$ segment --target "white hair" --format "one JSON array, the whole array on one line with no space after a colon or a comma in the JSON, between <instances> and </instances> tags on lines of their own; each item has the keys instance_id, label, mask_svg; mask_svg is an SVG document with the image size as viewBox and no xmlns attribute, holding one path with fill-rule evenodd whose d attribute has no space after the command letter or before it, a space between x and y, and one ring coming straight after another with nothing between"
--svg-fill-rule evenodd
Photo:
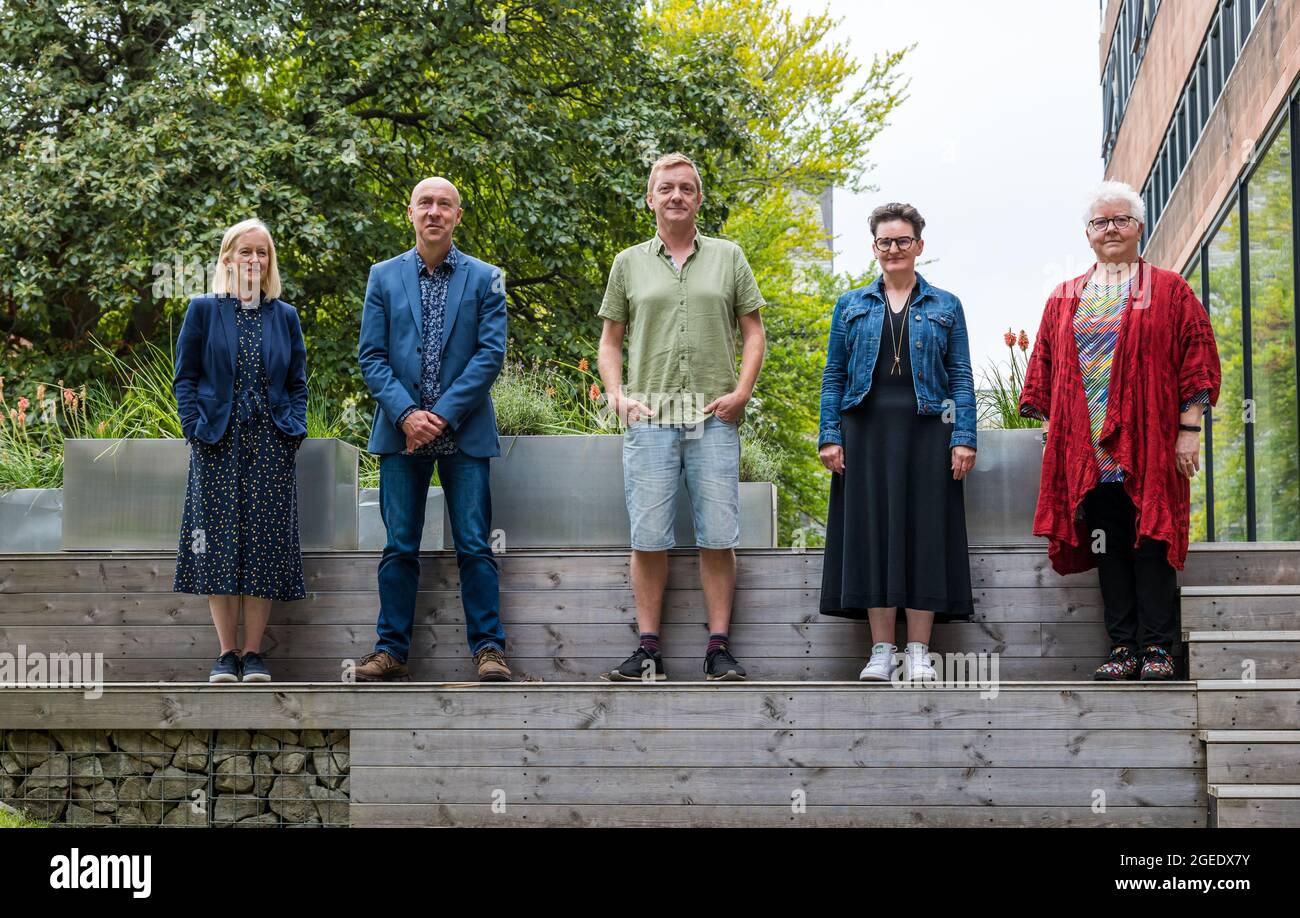
<instances>
[{"instance_id":1,"label":"white hair","mask_svg":"<svg viewBox=\"0 0 1300 918\"><path fill-rule=\"evenodd\" d=\"M1084 213L1085 223L1093 218L1098 204L1113 203L1126 203L1131 208L1131 215L1144 225L1146 224L1146 206L1141 196L1128 184L1122 181L1109 180L1100 183L1093 192Z\"/></svg>"}]
</instances>

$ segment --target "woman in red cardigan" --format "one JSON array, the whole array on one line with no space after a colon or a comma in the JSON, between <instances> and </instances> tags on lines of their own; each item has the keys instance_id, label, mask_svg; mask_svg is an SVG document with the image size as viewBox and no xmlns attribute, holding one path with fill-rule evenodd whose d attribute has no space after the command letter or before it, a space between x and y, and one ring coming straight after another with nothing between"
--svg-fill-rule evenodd
<instances>
[{"instance_id":1,"label":"woman in red cardigan","mask_svg":"<svg viewBox=\"0 0 1300 918\"><path fill-rule=\"evenodd\" d=\"M1053 568L1062 575L1097 567L1112 651L1093 676L1098 680L1162 680L1175 677L1171 649L1179 629L1176 572L1183 568L1188 546L1190 479L1199 469L1201 419L1220 394L1220 366L1212 328L1206 310L1179 274L1152 266L1137 255L1146 213L1143 201L1126 183L1103 182L1085 215L1085 233L1098 261L1086 274L1057 286L1047 302L1020 399L1021 414L1049 422L1033 533L1047 538Z\"/></svg>"}]
</instances>

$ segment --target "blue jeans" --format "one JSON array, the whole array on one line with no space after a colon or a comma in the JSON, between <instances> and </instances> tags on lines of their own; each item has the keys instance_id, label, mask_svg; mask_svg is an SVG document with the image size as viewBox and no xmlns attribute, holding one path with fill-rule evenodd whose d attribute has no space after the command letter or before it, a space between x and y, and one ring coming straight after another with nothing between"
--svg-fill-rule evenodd
<instances>
[{"instance_id":1,"label":"blue jeans","mask_svg":"<svg viewBox=\"0 0 1300 918\"><path fill-rule=\"evenodd\" d=\"M380 604L376 648L405 663L409 653L420 572L419 554L428 488L437 461L456 551L467 641L472 654L491 643L504 652L505 636L499 614L499 576L497 562L490 548L491 512L488 457L471 457L460 452L444 456L415 456L396 453L380 457L380 511L388 536L378 568Z\"/></svg>"}]
</instances>

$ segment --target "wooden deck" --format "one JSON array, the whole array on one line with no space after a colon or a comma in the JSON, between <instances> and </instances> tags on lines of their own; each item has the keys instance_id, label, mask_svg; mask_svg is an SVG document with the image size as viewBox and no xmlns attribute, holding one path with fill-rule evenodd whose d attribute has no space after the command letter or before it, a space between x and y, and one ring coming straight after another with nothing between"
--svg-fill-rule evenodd
<instances>
[{"instance_id":1,"label":"wooden deck","mask_svg":"<svg viewBox=\"0 0 1300 918\"><path fill-rule=\"evenodd\" d=\"M1300 625L1300 544L1194 545L1181 575L1184 633L1193 682L1109 685L1087 681L1108 647L1094 573L1058 578L1040 547L973 548L971 560L977 605L973 622L936 626L934 652L996 655L996 687L863 685L855 679L871 644L867 625L818 615L820 552L740 550L733 643L755 681L720 685L698 681L707 629L694 552L672 552L663 637L671 683L615 686L594 680L635 646L634 610L625 551L514 551L499 557L510 662L527 683L473 684L452 553L425 554L411 663L416 682L400 686L343 683L343 666L373 646L377 552L306 554L307 600L276 605L265 646L276 684L211 686L204 681L216 649L205 599L172 593L173 556L146 552L0 556L0 653L103 653L107 686L98 700L74 688L0 688L0 730L303 729L348 730L352 757L350 819L357 826L679 825L742 826L1120 826L1295 825L1300 783L1290 763L1300 738L1300 682L1294 679Z\"/></svg>"},{"instance_id":2,"label":"wooden deck","mask_svg":"<svg viewBox=\"0 0 1300 918\"><path fill-rule=\"evenodd\" d=\"M206 599L171 592L175 557L158 553L79 553L43 555L0 555L0 649L23 645L31 652L103 653L109 681L191 681L205 679L216 650ZM1086 680L1108 648L1095 573L1060 577L1051 570L1041 546L973 549L970 557L977 609L971 622L936 625L932 650L940 652L997 654L1002 680ZM626 551L517 551L501 555L502 612L511 664L519 675L547 681L590 681L631 652L637 639ZM755 678L782 680L855 680L871 645L867 624L819 615L820 551L740 550L732 646ZM309 597L275 606L263 648L277 680L332 681L341 677L343 660L358 658L372 648L378 607L376 576L378 552L309 553L303 557ZM410 664L416 679L445 681L472 679L453 553L425 554ZM1300 553L1293 545L1195 545L1180 581L1189 587L1300 583ZM673 680L698 680L708 634L694 551L673 552L663 631L666 667Z\"/></svg>"},{"instance_id":3,"label":"wooden deck","mask_svg":"<svg viewBox=\"0 0 1300 918\"><path fill-rule=\"evenodd\" d=\"M1196 691L1193 685L1002 684L994 698L968 688L850 684L754 683L720 685L341 685L337 683L280 686L114 685L93 701L74 689L15 688L0 692L0 724L11 729L347 729L351 748L351 824L355 826L685 825L906 826L1205 826L1207 811L1204 752L1196 732Z\"/></svg>"}]
</instances>

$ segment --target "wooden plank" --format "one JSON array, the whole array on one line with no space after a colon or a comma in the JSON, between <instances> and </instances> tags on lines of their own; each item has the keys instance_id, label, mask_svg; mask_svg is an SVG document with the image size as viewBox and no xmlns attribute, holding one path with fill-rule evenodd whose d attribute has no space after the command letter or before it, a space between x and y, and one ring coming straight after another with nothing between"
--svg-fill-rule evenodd
<instances>
[{"instance_id":1,"label":"wooden plank","mask_svg":"<svg viewBox=\"0 0 1300 918\"><path fill-rule=\"evenodd\" d=\"M740 807L789 804L801 795L805 803L860 806L1083 806L1099 799L1109 806L1204 806L1206 801L1203 774L1197 769L1125 768L1000 768L888 767L806 768L790 767L502 767L454 768L354 766L351 770L351 794L354 804L463 804L499 802L582 806L626 804L631 796L642 805L726 805Z\"/></svg>"},{"instance_id":2,"label":"wooden plank","mask_svg":"<svg viewBox=\"0 0 1300 918\"><path fill-rule=\"evenodd\" d=\"M1295 630L1300 624L1300 609L1271 609L1245 608L1232 605L1189 606L1184 600L1181 622L1182 629L1208 631Z\"/></svg>"},{"instance_id":3,"label":"wooden plank","mask_svg":"<svg viewBox=\"0 0 1300 918\"><path fill-rule=\"evenodd\" d=\"M1291 742L1266 742L1256 743L1234 742L1210 742L1206 744L1207 782L1214 784L1300 784L1300 738L1294 735ZM1214 731L1217 735L1227 731Z\"/></svg>"},{"instance_id":4,"label":"wooden plank","mask_svg":"<svg viewBox=\"0 0 1300 918\"><path fill-rule=\"evenodd\" d=\"M1097 659L1094 667L1103 663L1111 645L1105 627L1099 623L1075 623L1047 622L1042 625L1042 656L1091 657ZM1176 641L1174 650L1175 656L1179 656L1179 646Z\"/></svg>"},{"instance_id":5,"label":"wooden plank","mask_svg":"<svg viewBox=\"0 0 1300 918\"><path fill-rule=\"evenodd\" d=\"M1102 768L1121 763L1130 768L1203 768L1206 754L1192 733L1184 730L892 730L713 730L644 729L553 731L496 730L352 730L350 734L352 766L408 766L445 767L514 766L552 767L585 765L683 767L732 766L764 766L813 768L907 766L918 767L982 767L997 768L1039 766Z\"/></svg>"},{"instance_id":6,"label":"wooden plank","mask_svg":"<svg viewBox=\"0 0 1300 918\"><path fill-rule=\"evenodd\" d=\"M85 552L0 555L0 592L121 591L170 591L174 564L174 552ZM628 587L628 551L572 550L514 550L497 557L511 589L615 589ZM1300 547L1295 543L1197 543L1192 547L1180 582L1184 585L1300 584ZM1097 587L1093 571L1061 577L1052 571L1043 547L973 547L970 554L973 582L976 587ZM738 549L738 585L742 588L820 588L821 550ZM380 552L304 552L304 570L311 590L372 589ZM446 589L457 577L453 551L423 553L425 589ZM698 553L691 548L670 551L670 588L698 587Z\"/></svg>"},{"instance_id":7,"label":"wooden plank","mask_svg":"<svg viewBox=\"0 0 1300 918\"><path fill-rule=\"evenodd\" d=\"M0 691L0 729L304 728L495 729L620 729L666 727L689 729L1137 729L1196 729L1196 690L1185 684L1133 687L1125 685L1003 683L995 697L981 697L978 689L829 683L720 683L686 686L633 684L607 687L528 684L432 685L410 684L201 685L106 685L101 697L87 699L79 688L14 687Z\"/></svg>"},{"instance_id":8,"label":"wooden plank","mask_svg":"<svg viewBox=\"0 0 1300 918\"><path fill-rule=\"evenodd\" d=\"M1104 619L1103 606L1098 586L1095 583L1085 586L1004 587L980 588L974 590L975 608L972 620L983 622L1039 622L1102 623Z\"/></svg>"},{"instance_id":9,"label":"wooden plank","mask_svg":"<svg viewBox=\"0 0 1300 918\"><path fill-rule=\"evenodd\" d=\"M1224 744L1240 743L1253 744L1278 743L1300 743L1300 731L1292 730L1201 730L1197 732L1201 742Z\"/></svg>"},{"instance_id":10,"label":"wooden plank","mask_svg":"<svg viewBox=\"0 0 1300 918\"><path fill-rule=\"evenodd\" d=\"M1214 828L1300 828L1300 800L1256 799L1214 799L1211 808L1214 815ZM362 814L362 820L372 817Z\"/></svg>"},{"instance_id":11,"label":"wooden plank","mask_svg":"<svg viewBox=\"0 0 1300 918\"><path fill-rule=\"evenodd\" d=\"M211 620L207 597L168 592L72 592L8 593L0 606L0 627L24 625L149 625L208 624ZM588 590L504 590L501 594L501 613L504 622L618 624L635 618L635 604L631 589ZM1043 622L1102 623L1103 612L1096 588L1010 588L975 590L976 605L972 621L980 623ZM368 624L378 619L378 593L373 589L309 593L302 601L273 603L272 620L281 624ZM733 603L739 620L756 623L847 621L818 613L820 593L815 589L737 589ZM459 592L447 590L417 592L415 608L416 623L431 625L464 622ZM706 621L706 609L701 589L679 589L665 591L664 624Z\"/></svg>"},{"instance_id":12,"label":"wooden plank","mask_svg":"<svg viewBox=\"0 0 1300 918\"><path fill-rule=\"evenodd\" d=\"M0 592L171 592L175 566L175 553L70 553L65 556L7 556L0 560ZM514 551L497 555L503 590L627 589L631 586L628 552L537 552ZM821 554L817 553L767 552L738 552L737 588L820 588ZM304 552L303 559L304 578L309 592L376 589L379 552ZM459 579L453 551L421 553L421 586L422 590L453 590ZM669 588L699 588L697 552L670 552Z\"/></svg>"},{"instance_id":13,"label":"wooden plank","mask_svg":"<svg viewBox=\"0 0 1300 918\"><path fill-rule=\"evenodd\" d=\"M1199 631L1300 630L1300 586L1266 584L1257 586L1226 586L1184 587L1181 591L1181 624L1184 631Z\"/></svg>"},{"instance_id":14,"label":"wooden plank","mask_svg":"<svg viewBox=\"0 0 1300 918\"><path fill-rule=\"evenodd\" d=\"M1205 680L1197 683L1198 728L1206 730L1227 729L1251 729L1255 730L1300 729L1300 684L1293 680L1264 681L1255 683L1229 682Z\"/></svg>"},{"instance_id":15,"label":"wooden plank","mask_svg":"<svg viewBox=\"0 0 1300 918\"><path fill-rule=\"evenodd\" d=\"M209 648L215 635L211 625L81 626L67 627L38 625L0 627L0 647L26 645L29 651L99 653L114 657L137 656L165 657L188 656L191 648ZM808 624L756 624L737 620L729 630L736 655L750 658L802 656L852 656L867 659L872 643L867 624L822 619ZM506 629L506 654L528 657L566 656L623 658L636 647L637 631L634 621L617 624L548 624L516 623ZM272 621L262 642L265 652L281 656L358 657L371 649L375 639L374 623L347 625L287 625ZM1041 651L1040 625L1033 623L987 624L949 623L935 625L931 648L936 653L997 653L1004 656L1038 657ZM412 654L433 657L459 656L466 647L464 623L413 627ZM665 648L703 652L709 632L706 622L664 625L660 631ZM1094 654L1105 654L1097 642L1078 641L1075 646Z\"/></svg>"},{"instance_id":16,"label":"wooden plank","mask_svg":"<svg viewBox=\"0 0 1300 918\"><path fill-rule=\"evenodd\" d=\"M193 657L184 658L129 657L104 659L104 678L111 682L205 682L218 648L192 648ZM829 657L792 656L756 658L742 657L752 680L856 682L865 661L863 656ZM621 662L622 652L594 657L549 656L537 658L512 655L507 659L517 681L570 682L599 682L601 674ZM997 678L1003 681L1089 681L1100 659L1096 656L1077 658L1000 657ZM343 682L347 660L339 657L285 657L272 654L266 658L274 679L278 682ZM476 681L476 671L466 649L462 655L439 657L412 656L407 662L413 679L423 682ZM672 683L704 681L701 656L666 656L663 662ZM976 681L979 672L970 674L965 681ZM960 681L951 675L947 681Z\"/></svg>"},{"instance_id":17,"label":"wooden plank","mask_svg":"<svg viewBox=\"0 0 1300 918\"><path fill-rule=\"evenodd\" d=\"M352 827L458 826L483 828L537 826L595 827L914 827L1199 827L1206 826L1206 807L1109 807L1102 814L1087 807L879 806L858 807L808 806L805 812L793 813L790 806L651 806L632 804L617 806L584 807L516 804L500 814L483 804L354 805L350 809Z\"/></svg>"},{"instance_id":18,"label":"wooden plank","mask_svg":"<svg viewBox=\"0 0 1300 918\"><path fill-rule=\"evenodd\" d=\"M1188 643L1188 664L1190 677L1194 679L1224 679L1241 678L1248 674L1259 679L1280 679L1293 678L1300 674L1300 641L1244 640L1229 640L1224 642L1194 641Z\"/></svg>"},{"instance_id":19,"label":"wooden plank","mask_svg":"<svg viewBox=\"0 0 1300 918\"><path fill-rule=\"evenodd\" d=\"M1209 793L1218 799L1293 799L1300 800L1300 787L1292 785L1274 784L1209 784L1208 789Z\"/></svg>"},{"instance_id":20,"label":"wooden plank","mask_svg":"<svg viewBox=\"0 0 1300 918\"><path fill-rule=\"evenodd\" d=\"M1300 642L1300 631L1289 631L1283 630L1271 631L1249 631L1237 630L1235 631L1192 631L1185 634L1185 640L1192 642L1243 642L1247 641L1260 643L1269 642L1286 642L1293 643Z\"/></svg>"},{"instance_id":21,"label":"wooden plank","mask_svg":"<svg viewBox=\"0 0 1300 918\"><path fill-rule=\"evenodd\" d=\"M86 552L51 555L0 555L0 592L50 592L80 590L96 592L170 590L175 553ZM627 551L516 550L498 555L507 589L619 589L630 584ZM1300 549L1293 543L1278 543L1289 547L1235 548L1228 550L1192 550L1180 581L1183 585L1300 584ZM1013 548L971 549L970 560L974 587L1097 587L1096 573L1089 571L1062 577L1052 571L1044 550ZM738 585L742 588L820 588L821 550L738 549ZM374 584L379 552L304 552L304 572L310 590L366 589ZM424 589L447 589L457 578L453 551L422 553ZM670 551L669 588L698 587L698 553L685 549Z\"/></svg>"}]
</instances>

